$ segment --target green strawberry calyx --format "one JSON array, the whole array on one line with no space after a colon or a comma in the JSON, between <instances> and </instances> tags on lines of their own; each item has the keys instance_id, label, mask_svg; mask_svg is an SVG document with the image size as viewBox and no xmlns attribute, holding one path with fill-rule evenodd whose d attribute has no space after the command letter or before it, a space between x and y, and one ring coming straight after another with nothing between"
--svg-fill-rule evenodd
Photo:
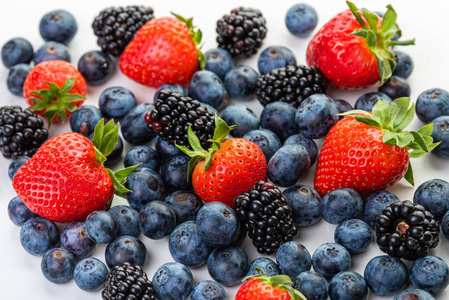
<instances>
[{"instance_id":1,"label":"green strawberry calyx","mask_svg":"<svg viewBox=\"0 0 449 300\"><path fill-rule=\"evenodd\" d=\"M381 129L384 133L382 140L386 144L394 146L405 147L409 152L410 158L415 158L423 156L432 151L440 143L434 143L431 135L433 131L433 122L415 131L403 131L410 123L413 119L415 114L415 109L414 104L410 105L410 98L403 97L395 100L389 105L387 101L378 100L371 113L363 110L352 110L339 115L354 117L358 121L371 126ZM408 168L404 177L410 184L414 185L412 168L410 162Z\"/></svg>"},{"instance_id":2,"label":"green strawberry calyx","mask_svg":"<svg viewBox=\"0 0 449 300\"><path fill-rule=\"evenodd\" d=\"M381 25L379 28L379 16L376 14L371 12L364 8L360 10L368 25L365 23L357 7L349 1L346 1L352 13L360 24L363 29L356 30L351 34L363 37L373 53L376 55L377 60L381 84L391 77L396 66L395 58L393 52L389 49L393 46L398 45L415 45L415 39L403 41L393 41L391 40L396 33L401 37L401 31L396 23L397 14L391 5L387 5L387 10L381 21Z\"/></svg>"}]
</instances>

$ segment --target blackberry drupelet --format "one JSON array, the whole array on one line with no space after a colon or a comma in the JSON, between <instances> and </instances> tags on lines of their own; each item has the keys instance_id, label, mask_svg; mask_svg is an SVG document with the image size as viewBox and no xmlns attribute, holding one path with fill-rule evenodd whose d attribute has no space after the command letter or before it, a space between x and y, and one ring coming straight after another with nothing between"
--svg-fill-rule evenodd
<instances>
[{"instance_id":1,"label":"blackberry drupelet","mask_svg":"<svg viewBox=\"0 0 449 300\"><path fill-rule=\"evenodd\" d=\"M28 109L24 110L18 106L5 106L0 108L0 147L4 157L7 158L16 158L23 155L31 157L45 141L48 137L48 129L43 128L44 122L36 113Z\"/></svg>"},{"instance_id":2,"label":"blackberry drupelet","mask_svg":"<svg viewBox=\"0 0 449 300\"><path fill-rule=\"evenodd\" d=\"M93 21L92 26L94 33L98 38L97 43L103 51L118 58L140 28L148 21L154 18L152 8L143 6L128 6L126 7L110 7L105 9L98 14Z\"/></svg>"},{"instance_id":3,"label":"blackberry drupelet","mask_svg":"<svg viewBox=\"0 0 449 300\"><path fill-rule=\"evenodd\" d=\"M235 198L235 202L236 206L235 210L241 222L247 230L248 234L259 253L274 254L280 246L284 243L292 240L298 231L293 221L292 210L287 204L280 189L272 183L260 181L247 192L241 194Z\"/></svg>"},{"instance_id":4,"label":"blackberry drupelet","mask_svg":"<svg viewBox=\"0 0 449 300\"><path fill-rule=\"evenodd\" d=\"M256 53L261 46L267 32L266 21L259 10L250 8L239 7L232 10L229 15L224 15L217 23L216 31L218 34L217 39L218 47L226 50L234 57L248 57Z\"/></svg>"},{"instance_id":5,"label":"blackberry drupelet","mask_svg":"<svg viewBox=\"0 0 449 300\"><path fill-rule=\"evenodd\" d=\"M288 103L297 108L302 101L314 94L324 94L328 87L327 83L323 75L319 69L302 65L296 66L289 66L272 70L266 74L258 77L256 84L256 95L260 103L264 106L276 101L280 101Z\"/></svg>"},{"instance_id":6,"label":"blackberry drupelet","mask_svg":"<svg viewBox=\"0 0 449 300\"><path fill-rule=\"evenodd\" d=\"M431 249L436 247L439 242L439 223L430 212L426 211L424 207L408 200L401 202L395 202L383 209L383 212L377 218L376 233L378 246L381 250L391 256L402 258L409 260L415 260L429 254Z\"/></svg>"},{"instance_id":7,"label":"blackberry drupelet","mask_svg":"<svg viewBox=\"0 0 449 300\"><path fill-rule=\"evenodd\" d=\"M102 292L102 299L107 300L131 299L140 300L157 300L154 294L152 282L147 277L147 275L140 266L134 266L127 262L122 265L113 267L106 279L104 290Z\"/></svg>"}]
</instances>

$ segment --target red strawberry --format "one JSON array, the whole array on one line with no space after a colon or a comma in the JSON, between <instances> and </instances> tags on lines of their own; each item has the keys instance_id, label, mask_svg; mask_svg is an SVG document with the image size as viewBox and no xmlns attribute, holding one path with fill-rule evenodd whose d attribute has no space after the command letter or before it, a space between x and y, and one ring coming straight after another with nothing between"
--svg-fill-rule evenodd
<instances>
[{"instance_id":1,"label":"red strawberry","mask_svg":"<svg viewBox=\"0 0 449 300\"><path fill-rule=\"evenodd\" d=\"M127 189L123 186L126 176L138 166L131 167L115 173L103 167L104 159L113 149L118 137L118 125L114 126L113 119L108 124L104 125L103 120L97 125L92 143L81 134L70 132L55 136L44 143L26 164L19 169L13 180L13 187L26 206L35 213L49 220L66 223L84 219L93 211L106 209L112 200L114 193L123 196Z\"/></svg>"},{"instance_id":2,"label":"red strawberry","mask_svg":"<svg viewBox=\"0 0 449 300\"><path fill-rule=\"evenodd\" d=\"M317 191L323 196L334 189L343 188L353 188L361 194L366 195L374 191L385 189L392 186L405 176L406 180L413 184L413 176L409 158L422 156L431 151L438 144L433 142L431 136L433 124L427 125L417 131L405 132L401 131L412 121L414 114L414 105L409 110L410 98L398 98L389 106L387 102L379 100L373 109L373 113L359 110L348 112L349 116L342 119L331 129L326 137L317 161L314 184Z\"/></svg>"},{"instance_id":3,"label":"red strawberry","mask_svg":"<svg viewBox=\"0 0 449 300\"><path fill-rule=\"evenodd\" d=\"M178 18L168 17L164 17L150 20L139 30L122 54L119 61L119 66L122 72L130 78L142 84L152 87L158 87L167 83L174 83L181 84L188 83L193 75L198 69L198 58L204 57L202 53L198 51L196 47L201 42L201 30L193 31L192 18L186 20L180 16L174 15Z\"/></svg>"},{"instance_id":4,"label":"red strawberry","mask_svg":"<svg viewBox=\"0 0 449 300\"><path fill-rule=\"evenodd\" d=\"M395 23L397 15L391 6L387 5L388 9L382 20L375 14L363 9L359 12L355 5L348 1L349 9L340 13L330 20L317 32L308 45L306 57L308 65L318 67L333 86L343 89L360 89L374 84L380 80L382 84L391 76L396 64L394 55L389 49L394 45L407 45L414 44L414 40L410 41L390 41L396 33L400 34L400 30Z\"/></svg>"},{"instance_id":5,"label":"red strawberry","mask_svg":"<svg viewBox=\"0 0 449 300\"><path fill-rule=\"evenodd\" d=\"M58 60L53 60L40 63L33 68L28 74L24 83L23 94L26 101L31 106L30 108L40 115L46 117L49 123L63 121L70 116L84 102L87 91L85 80L79 71L72 65L66 61Z\"/></svg>"}]
</instances>

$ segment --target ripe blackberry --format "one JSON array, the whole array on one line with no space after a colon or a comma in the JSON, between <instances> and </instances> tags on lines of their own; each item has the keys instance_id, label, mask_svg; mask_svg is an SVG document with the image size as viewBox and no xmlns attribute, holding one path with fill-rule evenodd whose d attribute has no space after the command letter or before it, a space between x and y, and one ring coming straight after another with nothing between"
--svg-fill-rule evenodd
<instances>
[{"instance_id":1,"label":"ripe blackberry","mask_svg":"<svg viewBox=\"0 0 449 300\"><path fill-rule=\"evenodd\" d=\"M297 108L301 102L311 95L319 93L324 94L328 87L327 83L323 75L319 69L302 65L296 66L288 66L272 70L266 74L258 77L256 84L256 95L260 103L265 106L272 102L279 101L288 103Z\"/></svg>"},{"instance_id":2,"label":"ripe blackberry","mask_svg":"<svg viewBox=\"0 0 449 300\"><path fill-rule=\"evenodd\" d=\"M176 143L177 145L190 147L187 134L188 128L190 126L199 139L202 147L207 150L211 144L207 141L213 138L215 126L214 114L205 106L198 101L188 97L183 97L180 93L173 92L168 89L164 89L159 92L158 97L154 103L155 108L151 110L146 114L145 119L149 129L157 133L162 139L171 143Z\"/></svg>"},{"instance_id":3,"label":"ripe blackberry","mask_svg":"<svg viewBox=\"0 0 449 300\"><path fill-rule=\"evenodd\" d=\"M377 218L376 233L378 246L381 250L391 256L402 258L409 260L415 260L429 254L431 249L436 247L439 242L439 223L430 212L426 211L424 207L420 205L407 200L402 202L395 202L383 209L383 212Z\"/></svg>"},{"instance_id":4,"label":"ripe blackberry","mask_svg":"<svg viewBox=\"0 0 449 300\"><path fill-rule=\"evenodd\" d=\"M98 38L97 43L103 51L117 57L121 54L137 32L146 22L154 18L152 8L143 6L128 6L126 7L110 7L105 9L98 14L93 21L92 26L94 33Z\"/></svg>"},{"instance_id":5,"label":"ripe blackberry","mask_svg":"<svg viewBox=\"0 0 449 300\"><path fill-rule=\"evenodd\" d=\"M256 247L259 253L274 254L280 246L284 243L292 240L297 233L297 229L293 222L291 207L287 205L286 201L278 187L268 182L260 181L247 192L242 193L235 198L235 202L236 206L235 210L242 224L244 224L249 236Z\"/></svg>"},{"instance_id":6,"label":"ripe blackberry","mask_svg":"<svg viewBox=\"0 0 449 300\"><path fill-rule=\"evenodd\" d=\"M267 33L266 22L259 10L250 8L239 7L232 10L229 15L225 15L219 20L217 22L216 32L218 33L217 39L218 47L225 49L234 57L248 57L256 53Z\"/></svg>"},{"instance_id":7,"label":"ripe blackberry","mask_svg":"<svg viewBox=\"0 0 449 300\"><path fill-rule=\"evenodd\" d=\"M0 147L4 157L7 158L16 158L23 155L31 157L45 141L48 137L48 133L47 129L43 128L44 122L36 113L28 109L24 110L18 106L5 106L0 108Z\"/></svg>"},{"instance_id":8,"label":"ripe blackberry","mask_svg":"<svg viewBox=\"0 0 449 300\"><path fill-rule=\"evenodd\" d=\"M104 289L102 292L102 299L107 300L131 299L140 300L156 300L156 296L154 294L152 282L147 277L147 275L140 266L134 266L127 262L126 261L123 265L114 267L107 276Z\"/></svg>"}]
</instances>

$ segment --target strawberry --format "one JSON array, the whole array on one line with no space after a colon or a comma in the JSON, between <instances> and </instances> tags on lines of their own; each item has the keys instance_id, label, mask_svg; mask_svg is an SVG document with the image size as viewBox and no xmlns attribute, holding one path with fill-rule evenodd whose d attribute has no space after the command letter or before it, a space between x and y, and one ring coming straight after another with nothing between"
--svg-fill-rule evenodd
<instances>
[{"instance_id":1,"label":"strawberry","mask_svg":"<svg viewBox=\"0 0 449 300\"><path fill-rule=\"evenodd\" d=\"M401 34L396 23L397 14L389 4L383 19L363 8L360 13L354 4L348 1L349 9L338 14L325 24L315 35L309 43L306 55L307 64L319 68L331 84L342 89L360 89L374 84L380 80L382 84L391 76L396 64L394 55L389 49L395 45L407 45L414 44L414 40L406 41L391 41L395 33Z\"/></svg>"},{"instance_id":2,"label":"strawberry","mask_svg":"<svg viewBox=\"0 0 449 300\"><path fill-rule=\"evenodd\" d=\"M114 125L113 119L105 125L102 119L96 127L92 143L81 134L70 132L55 136L44 143L28 162L19 169L13 180L13 187L26 206L35 213L49 220L66 223L84 219L93 211L106 209L111 203L114 193L123 197L128 190L123 186L126 176L139 166L130 167L115 173L103 167L106 157L113 149L117 140L119 125Z\"/></svg>"},{"instance_id":3,"label":"strawberry","mask_svg":"<svg viewBox=\"0 0 449 300\"><path fill-rule=\"evenodd\" d=\"M27 103L32 106L29 108L47 119L49 123L63 121L70 116L84 102L87 91L85 80L79 71L72 65L66 61L58 60L53 60L40 63L33 68L28 74L24 83L23 92L24 97Z\"/></svg>"},{"instance_id":4,"label":"strawberry","mask_svg":"<svg viewBox=\"0 0 449 300\"><path fill-rule=\"evenodd\" d=\"M168 83L184 84L189 82L194 73L198 70L198 57L204 63L204 55L195 47L200 43L202 34L200 30L195 31L192 22L192 18L187 20L178 15L172 14L177 17L164 17L150 20L139 30L122 54L119 61L119 66L123 74L135 81L148 86L157 88L162 85Z\"/></svg>"},{"instance_id":5,"label":"strawberry","mask_svg":"<svg viewBox=\"0 0 449 300\"><path fill-rule=\"evenodd\" d=\"M362 195L366 195L374 191L385 189L394 185L403 177L413 185L413 174L409 159L422 156L431 151L439 143L434 143L431 135L433 128L433 124L427 125L417 131L403 132L404 128L411 122L414 116L414 104L409 108L410 98L398 98L389 105L384 101L379 100L371 113L361 110L353 110L342 115L348 115L333 126L326 137L318 157L314 182L315 189L323 196L334 189L343 188L353 188Z\"/></svg>"}]
</instances>

